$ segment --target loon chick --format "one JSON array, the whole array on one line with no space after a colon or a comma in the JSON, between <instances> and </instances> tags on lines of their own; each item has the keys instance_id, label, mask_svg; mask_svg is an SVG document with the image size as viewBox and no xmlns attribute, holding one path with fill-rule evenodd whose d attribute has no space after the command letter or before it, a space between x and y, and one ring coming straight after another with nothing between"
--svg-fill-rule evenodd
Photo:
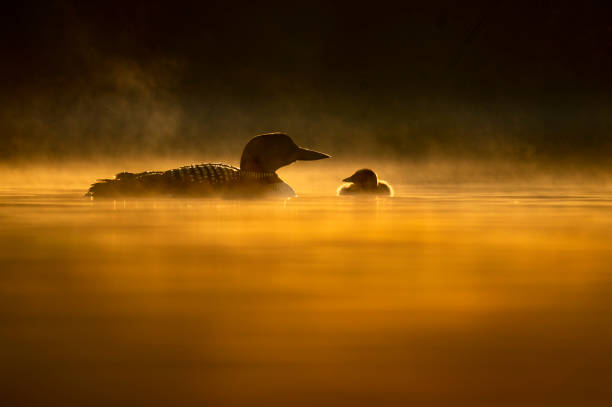
<instances>
[{"instance_id":1,"label":"loon chick","mask_svg":"<svg viewBox=\"0 0 612 407\"><path fill-rule=\"evenodd\" d=\"M139 173L122 172L116 175L114 179L101 179L91 185L86 195L93 198L138 197L147 196L200 196L257 197L271 195L289 197L296 196L295 191L278 177L275 170L299 160L316 160L330 157L329 155L303 148L297 146L290 137L282 133L269 133L253 137L246 145L241 155L240 168L222 164L198 164L165 171L150 171Z\"/></svg>"},{"instance_id":2,"label":"loon chick","mask_svg":"<svg viewBox=\"0 0 612 407\"><path fill-rule=\"evenodd\" d=\"M339 187L337 191L338 195L370 194L393 196L393 189L386 181L379 180L375 172L369 169L360 169L351 176L342 180L351 185L344 184Z\"/></svg>"}]
</instances>

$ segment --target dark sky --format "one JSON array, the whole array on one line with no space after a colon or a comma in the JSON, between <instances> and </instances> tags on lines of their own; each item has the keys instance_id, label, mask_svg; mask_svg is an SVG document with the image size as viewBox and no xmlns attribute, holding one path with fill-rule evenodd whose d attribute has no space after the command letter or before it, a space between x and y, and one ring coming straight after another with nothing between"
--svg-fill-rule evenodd
<instances>
[{"instance_id":1,"label":"dark sky","mask_svg":"<svg viewBox=\"0 0 612 407\"><path fill-rule=\"evenodd\" d=\"M412 159L436 157L475 158L490 157L558 163L605 164L612 151L612 16L610 9L585 2L553 1L511 2L370 2L362 6L352 2L263 3L215 2L46 2L40 4L26 3L3 10L1 39L3 59L0 68L4 86L0 102L1 160L46 157L58 159L147 154L164 155L235 151L251 136L264 131L285 130L302 144L317 145L337 157L355 152L392 153Z\"/></svg>"}]
</instances>

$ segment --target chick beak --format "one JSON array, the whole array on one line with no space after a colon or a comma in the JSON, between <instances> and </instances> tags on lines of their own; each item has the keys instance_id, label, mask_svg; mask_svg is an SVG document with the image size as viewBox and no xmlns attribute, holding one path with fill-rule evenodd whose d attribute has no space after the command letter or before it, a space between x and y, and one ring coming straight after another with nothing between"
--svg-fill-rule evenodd
<instances>
[{"instance_id":1,"label":"chick beak","mask_svg":"<svg viewBox=\"0 0 612 407\"><path fill-rule=\"evenodd\" d=\"M347 178L346 178L341 181L345 182L353 182L353 180L352 176Z\"/></svg>"},{"instance_id":2,"label":"chick beak","mask_svg":"<svg viewBox=\"0 0 612 407\"><path fill-rule=\"evenodd\" d=\"M311 150L303 148L298 148L297 160L317 160L326 158L330 158L330 156L326 154Z\"/></svg>"}]
</instances>

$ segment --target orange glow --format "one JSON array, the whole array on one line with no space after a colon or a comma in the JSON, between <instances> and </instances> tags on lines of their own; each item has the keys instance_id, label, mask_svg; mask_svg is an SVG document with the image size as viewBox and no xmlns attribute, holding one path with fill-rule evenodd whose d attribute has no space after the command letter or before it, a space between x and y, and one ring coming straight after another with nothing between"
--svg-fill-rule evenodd
<instances>
[{"instance_id":1,"label":"orange glow","mask_svg":"<svg viewBox=\"0 0 612 407\"><path fill-rule=\"evenodd\" d=\"M24 397L33 404L53 394L60 399L85 400L103 383L102 401L155 398L154 403L243 405L264 400L273 405L311 405L312 401L352 405L368 400L439 404L498 399L521 402L526 396L563 402L584 396L573 388L590 388L595 399L608 385L604 368L612 362L607 351L612 335L609 329L610 275L612 232L611 193L573 191L554 195L526 189L507 193L400 185L394 198L343 199L333 196L308 195L285 201L161 200L93 202L65 189L43 194L30 190L4 192L0 199L1 308L3 317L4 365L13 367L7 382L17 387L36 379L39 386ZM578 387L559 387L570 380Z\"/></svg>"}]
</instances>

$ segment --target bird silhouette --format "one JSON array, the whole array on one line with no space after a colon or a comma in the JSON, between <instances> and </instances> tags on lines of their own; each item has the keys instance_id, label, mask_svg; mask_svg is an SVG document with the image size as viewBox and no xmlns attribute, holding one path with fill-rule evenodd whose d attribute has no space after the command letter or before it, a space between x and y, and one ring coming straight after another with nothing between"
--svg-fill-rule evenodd
<instances>
[{"instance_id":1,"label":"bird silhouette","mask_svg":"<svg viewBox=\"0 0 612 407\"><path fill-rule=\"evenodd\" d=\"M343 184L338 189L336 194L340 195L371 194L393 196L393 188L385 181L379 180L375 172L370 169L360 169L348 178L343 179L343 182L351 184Z\"/></svg>"},{"instance_id":2,"label":"bird silhouette","mask_svg":"<svg viewBox=\"0 0 612 407\"><path fill-rule=\"evenodd\" d=\"M95 198L140 197L144 196L199 197L214 196L237 197L254 197L271 196L292 197L296 195L293 189L276 175L276 170L299 160L316 160L330 157L329 155L297 146L287 134L277 132L264 134L252 138L243 149L239 168L224 164L204 164L192 165L164 171L149 171L138 173L121 172L111 179L101 179L92 184L85 196Z\"/></svg>"}]
</instances>

